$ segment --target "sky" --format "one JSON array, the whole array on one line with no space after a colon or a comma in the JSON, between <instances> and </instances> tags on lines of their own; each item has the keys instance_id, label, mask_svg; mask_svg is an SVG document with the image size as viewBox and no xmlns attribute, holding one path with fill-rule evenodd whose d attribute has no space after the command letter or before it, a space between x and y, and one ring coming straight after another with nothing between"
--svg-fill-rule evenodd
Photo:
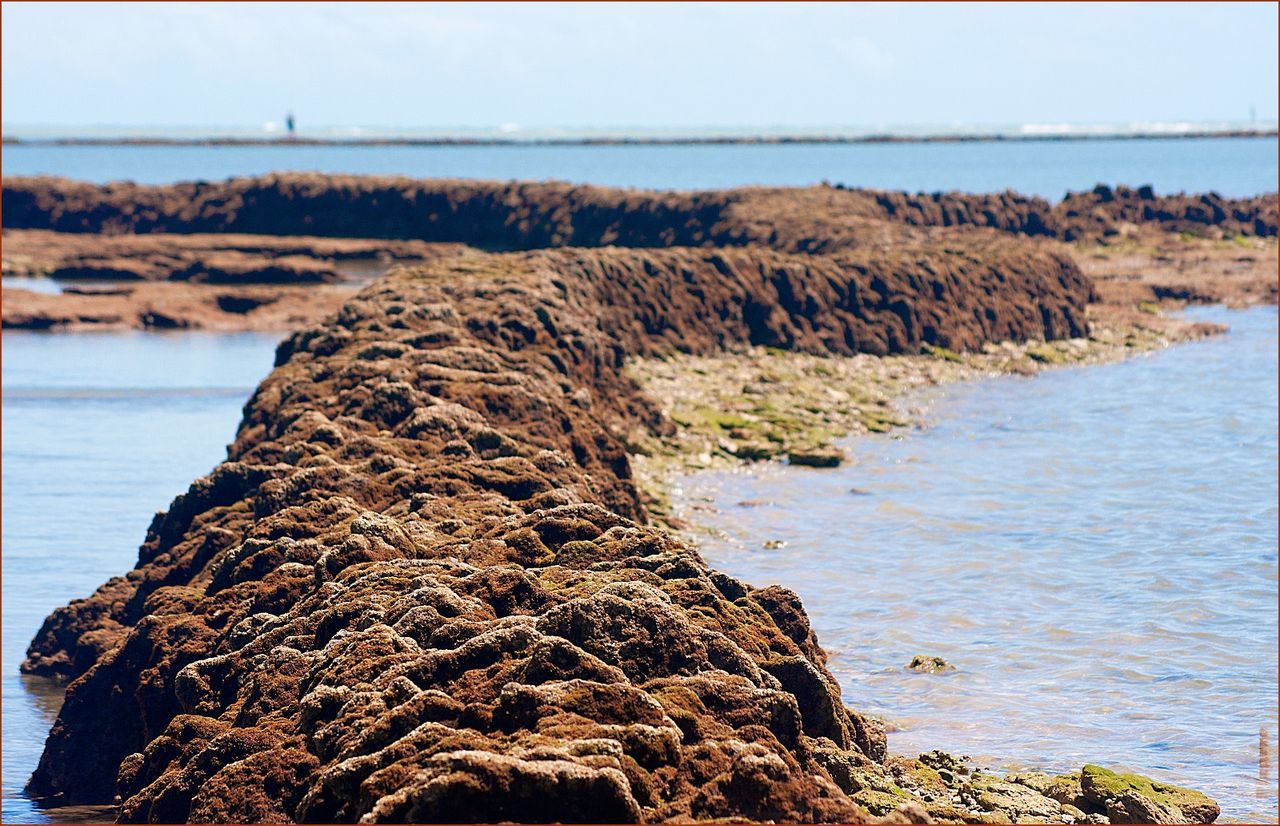
<instances>
[{"instance_id":1,"label":"sky","mask_svg":"<svg viewBox=\"0 0 1280 826\"><path fill-rule=\"evenodd\" d=\"M300 125L439 128L637 127L850 126L1230 121L1275 120L1277 107L1277 4L735 4L89 3L4 2L0 9L0 117L5 125L80 125L261 127L295 111Z\"/></svg>"}]
</instances>

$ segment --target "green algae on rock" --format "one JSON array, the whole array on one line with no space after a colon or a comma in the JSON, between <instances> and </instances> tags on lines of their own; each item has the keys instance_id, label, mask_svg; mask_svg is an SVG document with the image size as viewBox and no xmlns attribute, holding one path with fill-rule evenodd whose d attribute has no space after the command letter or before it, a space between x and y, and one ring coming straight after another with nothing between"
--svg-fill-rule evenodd
<instances>
[{"instance_id":1,"label":"green algae on rock","mask_svg":"<svg viewBox=\"0 0 1280 826\"><path fill-rule=\"evenodd\" d=\"M1205 823L1214 821L1220 813L1218 805L1208 797L1193 790L1158 782L1136 774L1119 774L1095 765L1085 765L1080 773L1080 783L1084 799L1103 808L1114 823L1147 823L1152 815L1159 822Z\"/></svg>"},{"instance_id":2,"label":"green algae on rock","mask_svg":"<svg viewBox=\"0 0 1280 826\"><path fill-rule=\"evenodd\" d=\"M796 448L789 451L787 455L788 461L791 465L819 468L826 468L837 467L845 461L844 451L835 447L814 447L810 448Z\"/></svg>"}]
</instances>

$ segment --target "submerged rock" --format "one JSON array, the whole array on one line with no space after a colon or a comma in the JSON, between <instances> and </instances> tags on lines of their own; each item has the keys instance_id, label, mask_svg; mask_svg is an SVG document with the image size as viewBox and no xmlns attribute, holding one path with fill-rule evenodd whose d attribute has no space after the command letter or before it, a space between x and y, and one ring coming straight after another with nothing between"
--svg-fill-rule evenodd
<instances>
[{"instance_id":1,"label":"submerged rock","mask_svg":"<svg viewBox=\"0 0 1280 826\"><path fill-rule=\"evenodd\" d=\"M955 666L941 657L935 656L916 655L906 667L907 670L924 673L939 673L956 670Z\"/></svg>"},{"instance_id":2,"label":"submerged rock","mask_svg":"<svg viewBox=\"0 0 1280 826\"><path fill-rule=\"evenodd\" d=\"M837 467L845 461L845 453L837 447L794 450L788 454L788 462L793 465L818 468L828 468Z\"/></svg>"}]
</instances>

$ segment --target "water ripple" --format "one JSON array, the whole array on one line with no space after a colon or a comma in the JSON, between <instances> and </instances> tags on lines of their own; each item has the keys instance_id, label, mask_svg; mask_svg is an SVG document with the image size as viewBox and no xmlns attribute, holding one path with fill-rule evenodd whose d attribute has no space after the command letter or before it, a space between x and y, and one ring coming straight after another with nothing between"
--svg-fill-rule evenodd
<instances>
[{"instance_id":1,"label":"water ripple","mask_svg":"<svg viewBox=\"0 0 1280 826\"><path fill-rule=\"evenodd\" d=\"M833 471L765 467L747 474L702 474L683 480L680 502L709 498L716 508L697 515L723 538L701 540L710 563L755 584L782 583L801 593L850 704L886 716L894 725L889 748L909 754L940 746L1004 768L1077 769L1084 761L1111 764L1201 788L1221 801L1225 820L1275 820L1277 767L1277 315L1274 307L1244 311L1200 310L1195 315L1230 324L1233 334L1106 367L1053 371L1032 380L1005 378L935 390L910 404L928 410L929 425L902 438L868 437L847 444L857 462ZM947 675L918 675L902 669L914 654L942 655L959 667ZM1260 729L1269 741L1270 767L1259 766ZM783 549L758 550L762 539L786 540ZM734 507L751 499L769 501L768 507Z\"/></svg>"}]
</instances>

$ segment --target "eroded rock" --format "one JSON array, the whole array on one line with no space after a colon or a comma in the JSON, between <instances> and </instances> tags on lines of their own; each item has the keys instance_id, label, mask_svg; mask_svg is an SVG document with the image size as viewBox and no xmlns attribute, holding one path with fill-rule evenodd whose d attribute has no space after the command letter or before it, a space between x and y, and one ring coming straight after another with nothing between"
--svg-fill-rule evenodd
<instances>
[{"instance_id":1,"label":"eroded rock","mask_svg":"<svg viewBox=\"0 0 1280 826\"><path fill-rule=\"evenodd\" d=\"M1027 786L984 782L937 756L898 773L886 758L883 727L845 708L799 599L783 587L756 588L710 570L692 546L647 522L621 434L670 425L622 370L628 355L713 351L755 342L816 352L899 351L934 339L965 347L1003 338L1075 335L1091 288L1068 258L1017 241L984 237L970 245L806 257L767 250L563 250L495 255L465 252L420 268L396 269L345 304L330 321L297 332L279 346L275 369L251 397L227 460L155 518L133 571L52 615L31 647L27 669L74 679L29 789L70 802L104 802L119 794L123 821L681 820L723 818L805 822L1005 818L1046 805Z\"/></svg>"}]
</instances>

